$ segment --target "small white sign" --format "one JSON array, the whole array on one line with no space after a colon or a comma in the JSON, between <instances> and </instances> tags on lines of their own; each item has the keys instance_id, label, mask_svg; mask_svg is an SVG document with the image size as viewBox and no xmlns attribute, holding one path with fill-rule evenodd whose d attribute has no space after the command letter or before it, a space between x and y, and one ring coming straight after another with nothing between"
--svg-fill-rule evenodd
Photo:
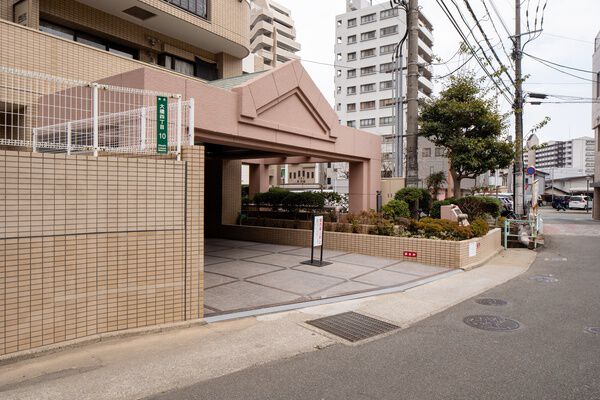
<instances>
[{"instance_id":1,"label":"small white sign","mask_svg":"<svg viewBox=\"0 0 600 400\"><path fill-rule=\"evenodd\" d=\"M323 235L324 221L323 216L315 216L314 219L313 239L312 242L313 247L315 247L322 246L323 240Z\"/></svg>"},{"instance_id":2,"label":"small white sign","mask_svg":"<svg viewBox=\"0 0 600 400\"><path fill-rule=\"evenodd\" d=\"M477 247L478 243L476 242L470 242L469 245L469 257L473 257L476 256L477 252Z\"/></svg>"}]
</instances>

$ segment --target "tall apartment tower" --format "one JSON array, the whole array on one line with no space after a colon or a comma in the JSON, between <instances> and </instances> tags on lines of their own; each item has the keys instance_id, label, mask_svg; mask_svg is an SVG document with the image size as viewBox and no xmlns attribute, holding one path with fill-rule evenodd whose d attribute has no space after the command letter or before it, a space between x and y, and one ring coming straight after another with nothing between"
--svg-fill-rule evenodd
<instances>
[{"instance_id":1,"label":"tall apartment tower","mask_svg":"<svg viewBox=\"0 0 600 400\"><path fill-rule=\"evenodd\" d=\"M550 172L551 169L564 169L566 174L570 176L583 175L594 175L594 160L596 149L594 137L583 137L577 138L567 141L551 141L539 146L539 140L535 134L527 143L528 150L524 155L524 162L528 165L533 166L546 172ZM560 173L560 171L554 171Z\"/></svg>"},{"instance_id":2,"label":"tall apartment tower","mask_svg":"<svg viewBox=\"0 0 600 400\"><path fill-rule=\"evenodd\" d=\"M395 48L406 31L406 14L395 8L391 10L387 2L375 5L368 0L347 0L347 13L336 16L335 71L335 107L342 124L378 134L384 137L382 148L382 174L389 175L393 169L393 127L396 121L393 114L394 102L392 95L393 82L392 77L394 65L392 59ZM433 42L432 25L421 12L419 20L419 61L420 66L419 91L420 97L430 97L433 90L431 63ZM448 169L448 163L442 152L425 139L420 137L419 148L425 150L419 153L420 179L425 179L430 173ZM403 75L404 83L404 96L406 92L406 69ZM408 53L405 46L403 66L407 65L406 57Z\"/></svg>"},{"instance_id":3,"label":"tall apartment tower","mask_svg":"<svg viewBox=\"0 0 600 400\"><path fill-rule=\"evenodd\" d=\"M290 10L283 6L271 0L252 0L251 5L250 46L252 54L250 57L250 72L256 72L270 69L278 65L297 58L296 54L301 48L300 44L296 41L296 33Z\"/></svg>"}]
</instances>

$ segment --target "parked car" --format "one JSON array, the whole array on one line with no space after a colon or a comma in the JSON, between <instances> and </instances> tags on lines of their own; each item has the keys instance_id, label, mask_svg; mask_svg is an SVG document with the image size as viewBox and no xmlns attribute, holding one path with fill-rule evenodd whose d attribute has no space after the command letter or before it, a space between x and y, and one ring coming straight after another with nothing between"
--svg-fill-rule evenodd
<instances>
[{"instance_id":1,"label":"parked car","mask_svg":"<svg viewBox=\"0 0 600 400\"><path fill-rule=\"evenodd\" d=\"M590 206L588 197L579 195L580 196L571 196L569 199L568 209L580 209L587 210Z\"/></svg>"}]
</instances>

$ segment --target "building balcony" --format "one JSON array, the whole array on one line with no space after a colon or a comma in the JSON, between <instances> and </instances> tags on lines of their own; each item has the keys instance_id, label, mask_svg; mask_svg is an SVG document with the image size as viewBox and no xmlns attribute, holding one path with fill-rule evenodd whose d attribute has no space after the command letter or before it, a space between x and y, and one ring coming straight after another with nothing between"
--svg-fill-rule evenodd
<instances>
[{"instance_id":1,"label":"building balcony","mask_svg":"<svg viewBox=\"0 0 600 400\"><path fill-rule=\"evenodd\" d=\"M249 54L247 27L249 23L250 7L247 1L233 2L222 0L212 0L209 4L205 4L208 0L185 1L173 0L76 0L79 2L93 8L143 27L206 50L212 53L226 53L241 59ZM222 19L229 22L225 28L220 25L214 24L210 21ZM194 3L194 10L190 9L189 3Z\"/></svg>"}]
</instances>

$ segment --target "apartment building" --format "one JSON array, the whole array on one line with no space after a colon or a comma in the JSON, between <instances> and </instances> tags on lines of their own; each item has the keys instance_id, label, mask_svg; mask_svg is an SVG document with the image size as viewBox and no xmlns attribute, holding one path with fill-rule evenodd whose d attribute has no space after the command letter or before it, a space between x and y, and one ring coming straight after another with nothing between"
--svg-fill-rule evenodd
<instances>
[{"instance_id":1,"label":"apartment building","mask_svg":"<svg viewBox=\"0 0 600 400\"><path fill-rule=\"evenodd\" d=\"M254 72L272 68L278 64L283 63L298 58L296 53L300 51L301 46L296 40L296 31L290 10L278 3L271 0L251 0L250 48L252 53L249 57L249 64L246 72Z\"/></svg>"},{"instance_id":2,"label":"apartment building","mask_svg":"<svg viewBox=\"0 0 600 400\"><path fill-rule=\"evenodd\" d=\"M550 141L546 143L540 144L537 136L533 135L528 141L528 149L524 154L524 161L526 165L534 166L539 169L548 172L552 170L557 174L562 176L561 170L570 171L581 171L576 175L593 175L595 163L595 139L591 137L581 137L566 141Z\"/></svg>"},{"instance_id":3,"label":"apartment building","mask_svg":"<svg viewBox=\"0 0 600 400\"><path fill-rule=\"evenodd\" d=\"M128 2L85 0L56 0L52 1L30 0L3 1L0 10L0 20L13 22L34 31L22 32L2 21L0 30L2 41L9 40L24 49L37 49L36 57L19 58L7 47L0 57L2 65L80 79L95 80L148 65L166 69L176 73L208 81L240 75L242 71L242 59L249 54L248 33L249 14L247 3L203 0L153 0ZM87 47L73 47L79 50L79 55L62 55L63 43L51 40L49 36L75 42ZM108 53L86 51L90 48Z\"/></svg>"},{"instance_id":4,"label":"apartment building","mask_svg":"<svg viewBox=\"0 0 600 400\"><path fill-rule=\"evenodd\" d=\"M392 57L396 46L406 31L406 15L395 8L390 9L387 2L376 5L367 0L347 0L347 13L336 16L335 71L335 107L342 124L375 133L383 137L382 152L382 175L390 175L393 169L393 127L395 123L392 75L394 67ZM432 25L422 12L419 19L419 62L421 74L419 80L419 96L428 98L433 92L431 61L433 42ZM447 171L447 160L440 149L436 149L428 140L421 138L419 142L419 160L420 166L419 177L423 179L432 172L442 170ZM404 66L408 65L404 51ZM403 90L406 94L406 83Z\"/></svg>"},{"instance_id":5,"label":"apartment building","mask_svg":"<svg viewBox=\"0 0 600 400\"><path fill-rule=\"evenodd\" d=\"M600 219L600 102L592 103L592 127L595 132L595 156L594 179L592 186L594 187L594 199L595 197L593 212L594 219ZM600 31L595 38L593 60L593 80L594 80L592 92L593 98L600 99Z\"/></svg>"},{"instance_id":6,"label":"apartment building","mask_svg":"<svg viewBox=\"0 0 600 400\"><path fill-rule=\"evenodd\" d=\"M205 237L233 238L241 212L241 166L249 165L250 194L268 190L270 165L291 165L342 160L348 162L350 182L349 209L354 212L374 208L379 187L380 137L339 124L337 115L297 59L258 74L242 74L242 61L249 53L250 3L246 0L24 0L0 2L0 174L0 191L3 195L0 228L0 286L0 326L0 356L116 332L204 318L205 278L204 265ZM260 239L257 233L243 233L246 240Z\"/></svg>"}]
</instances>

